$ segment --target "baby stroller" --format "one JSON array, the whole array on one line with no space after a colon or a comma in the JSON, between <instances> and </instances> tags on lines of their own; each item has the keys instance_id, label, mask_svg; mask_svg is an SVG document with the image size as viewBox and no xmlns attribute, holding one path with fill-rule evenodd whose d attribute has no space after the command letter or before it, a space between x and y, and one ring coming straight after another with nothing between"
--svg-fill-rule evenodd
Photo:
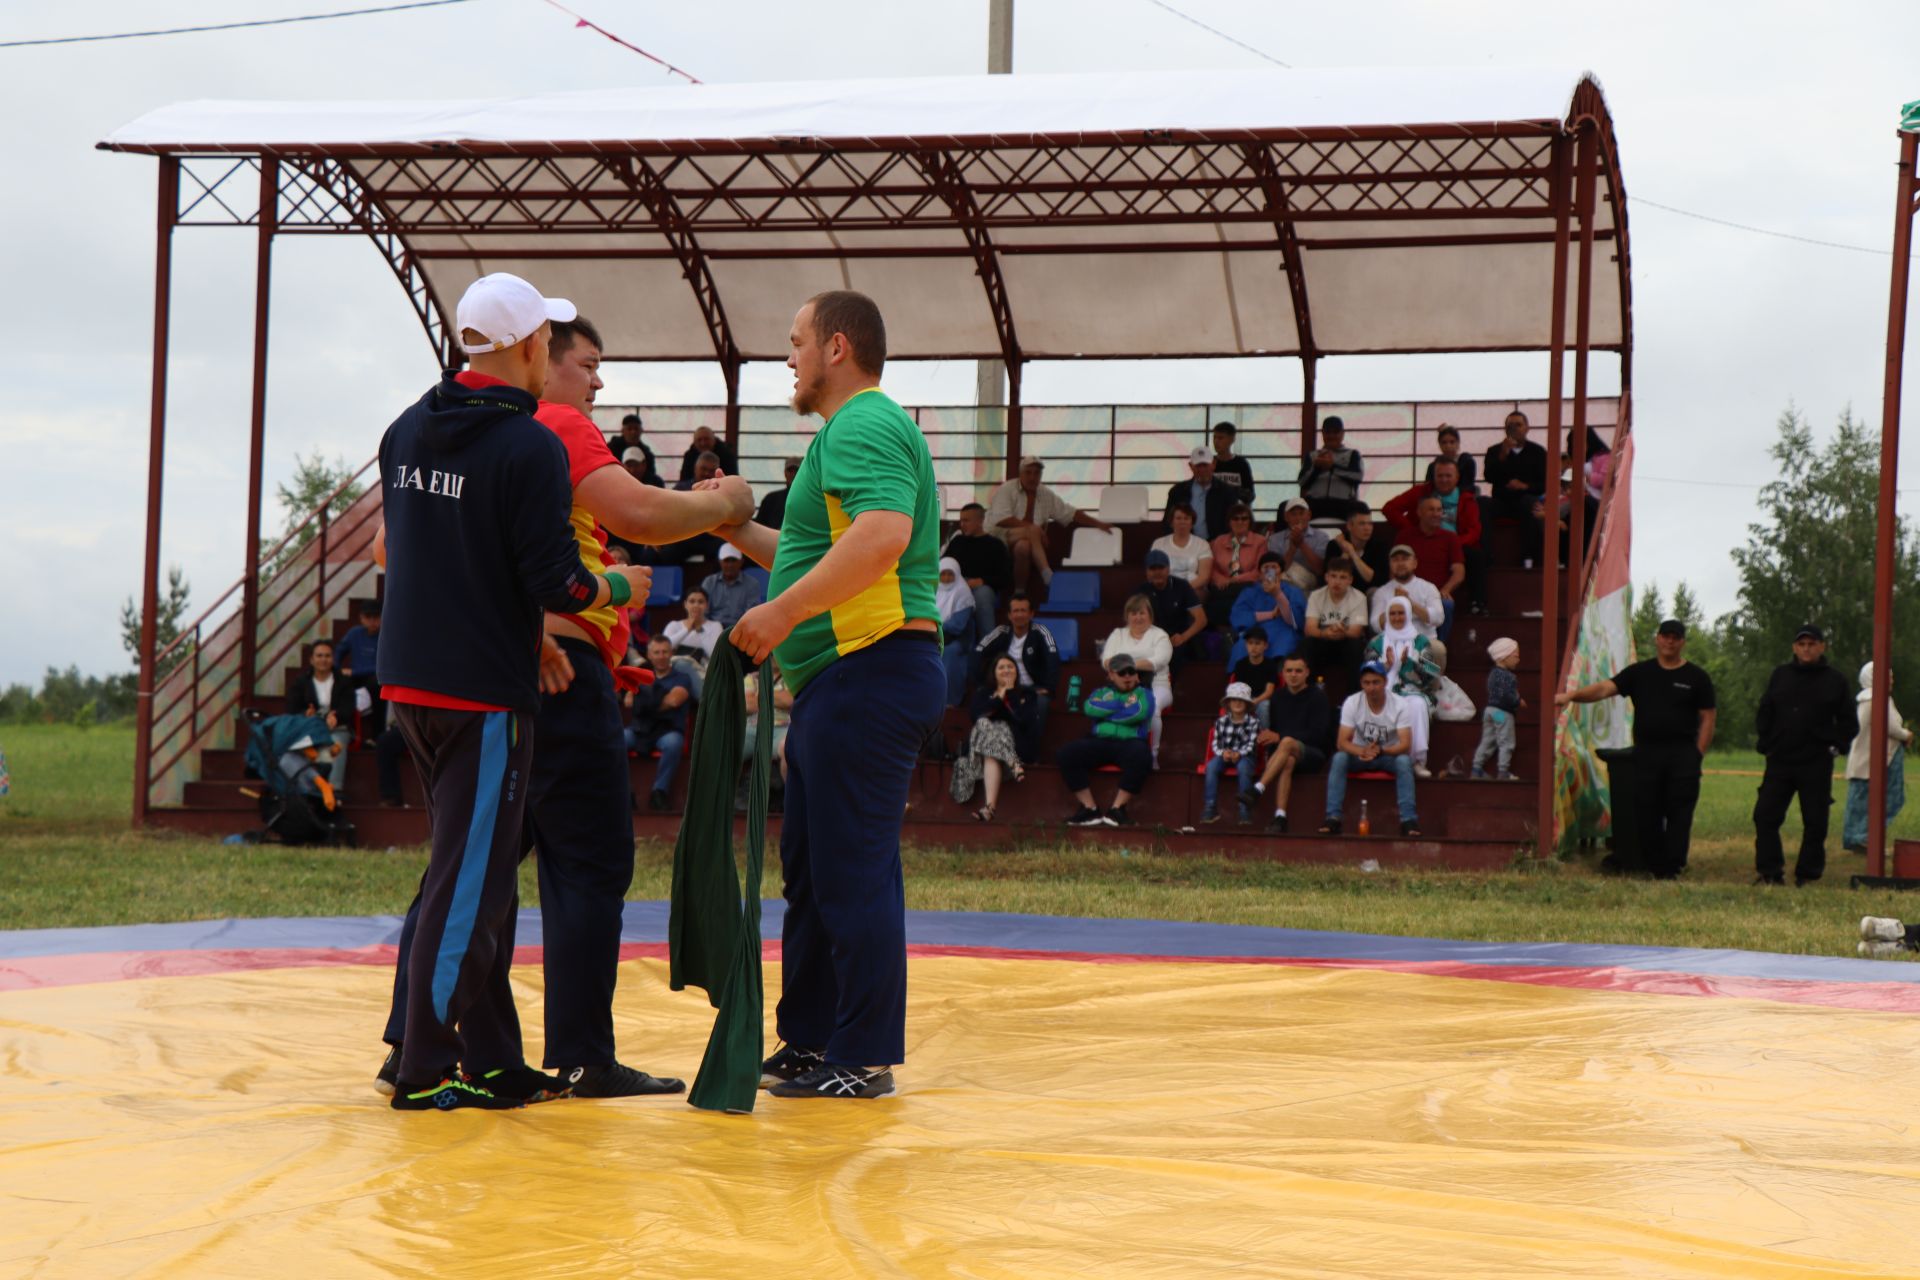
<instances>
[{"instance_id":1,"label":"baby stroller","mask_svg":"<svg viewBox=\"0 0 1920 1280\"><path fill-rule=\"evenodd\" d=\"M263 827L252 835L253 842L272 841L292 845L322 845L353 848L357 843L354 825L344 818L321 761L330 756L334 746L331 732L323 718L297 715L263 716L249 714L250 739L245 754L246 771L266 784L257 794Z\"/></svg>"}]
</instances>

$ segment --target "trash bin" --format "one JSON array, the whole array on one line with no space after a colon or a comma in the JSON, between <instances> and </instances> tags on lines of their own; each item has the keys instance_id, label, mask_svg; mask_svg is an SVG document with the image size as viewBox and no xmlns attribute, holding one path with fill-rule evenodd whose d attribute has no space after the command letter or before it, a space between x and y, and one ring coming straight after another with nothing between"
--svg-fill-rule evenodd
<instances>
[{"instance_id":1,"label":"trash bin","mask_svg":"<svg viewBox=\"0 0 1920 1280\"><path fill-rule=\"evenodd\" d=\"M1608 767L1612 841L1612 852L1603 863L1603 869L1612 870L1643 869L1646 865L1639 843L1635 787L1634 751L1632 747L1598 749L1595 754Z\"/></svg>"}]
</instances>

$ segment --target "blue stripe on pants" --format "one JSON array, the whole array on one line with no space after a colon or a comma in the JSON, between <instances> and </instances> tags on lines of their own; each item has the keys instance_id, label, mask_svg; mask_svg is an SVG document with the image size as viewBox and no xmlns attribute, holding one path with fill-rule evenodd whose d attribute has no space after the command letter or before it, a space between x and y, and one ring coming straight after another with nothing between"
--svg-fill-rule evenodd
<instances>
[{"instance_id":1,"label":"blue stripe on pants","mask_svg":"<svg viewBox=\"0 0 1920 1280\"><path fill-rule=\"evenodd\" d=\"M448 1021L448 1009L474 929L492 849L508 753L507 735L511 712L489 712L485 714L473 809L453 893L434 968L432 993L435 1015L443 1022Z\"/></svg>"}]
</instances>

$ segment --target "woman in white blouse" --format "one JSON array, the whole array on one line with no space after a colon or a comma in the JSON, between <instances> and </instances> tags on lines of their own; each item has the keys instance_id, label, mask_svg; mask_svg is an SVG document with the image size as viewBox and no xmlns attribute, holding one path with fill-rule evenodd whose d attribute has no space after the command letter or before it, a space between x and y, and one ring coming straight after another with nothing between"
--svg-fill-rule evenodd
<instances>
[{"instance_id":1,"label":"woman in white blouse","mask_svg":"<svg viewBox=\"0 0 1920 1280\"><path fill-rule=\"evenodd\" d=\"M1150 726L1150 748L1157 768L1164 714L1173 704L1170 673L1172 653L1171 639L1165 630L1153 624L1151 600L1143 593L1128 598L1124 608L1125 626L1109 634L1102 648L1101 659L1103 666L1119 653L1131 656L1143 682L1150 681L1155 706Z\"/></svg>"},{"instance_id":2,"label":"woman in white blouse","mask_svg":"<svg viewBox=\"0 0 1920 1280\"><path fill-rule=\"evenodd\" d=\"M1206 596L1211 580L1211 548L1208 542L1193 535L1195 514L1191 506L1180 502L1171 508L1172 532L1154 541L1150 549L1164 552L1168 557L1172 576L1187 580L1202 599Z\"/></svg>"}]
</instances>

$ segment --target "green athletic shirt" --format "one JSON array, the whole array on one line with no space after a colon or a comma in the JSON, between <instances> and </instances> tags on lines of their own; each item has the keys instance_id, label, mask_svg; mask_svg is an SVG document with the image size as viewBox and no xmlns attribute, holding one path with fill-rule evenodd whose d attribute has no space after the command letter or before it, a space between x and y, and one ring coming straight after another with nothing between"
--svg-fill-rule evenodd
<instances>
[{"instance_id":1,"label":"green athletic shirt","mask_svg":"<svg viewBox=\"0 0 1920 1280\"><path fill-rule=\"evenodd\" d=\"M913 619L937 620L940 499L928 446L913 419L877 387L861 391L844 403L812 440L792 484L767 588L771 600L816 566L860 514L874 510L900 512L914 520L908 545L895 565L864 591L825 613L801 622L774 651L785 681L794 694L835 659L871 645Z\"/></svg>"}]
</instances>

